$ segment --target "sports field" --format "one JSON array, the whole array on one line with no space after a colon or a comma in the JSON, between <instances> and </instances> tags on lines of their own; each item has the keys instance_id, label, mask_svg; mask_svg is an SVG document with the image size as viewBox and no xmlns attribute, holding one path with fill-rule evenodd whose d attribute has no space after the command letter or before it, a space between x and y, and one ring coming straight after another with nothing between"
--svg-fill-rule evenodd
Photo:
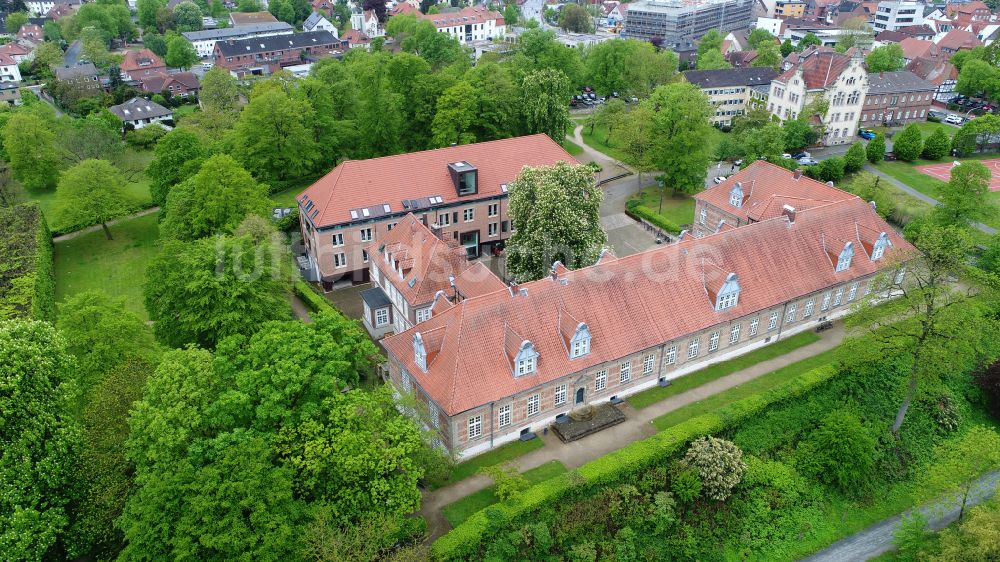
<instances>
[{"instance_id":1,"label":"sports field","mask_svg":"<svg viewBox=\"0 0 1000 562\"><path fill-rule=\"evenodd\" d=\"M953 162L918 166L915 168L922 173L945 182L949 181L952 167L956 164ZM991 191L1000 191L1000 159L982 160L981 163L991 171L992 175L989 187Z\"/></svg>"}]
</instances>

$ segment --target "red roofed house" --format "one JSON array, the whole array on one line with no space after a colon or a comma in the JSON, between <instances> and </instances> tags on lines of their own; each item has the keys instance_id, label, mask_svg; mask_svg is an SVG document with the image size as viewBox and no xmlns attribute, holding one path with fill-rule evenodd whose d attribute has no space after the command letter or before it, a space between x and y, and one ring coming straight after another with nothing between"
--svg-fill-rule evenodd
<instances>
[{"instance_id":1,"label":"red roofed house","mask_svg":"<svg viewBox=\"0 0 1000 562\"><path fill-rule=\"evenodd\" d=\"M125 79L139 81L149 77L167 75L166 66L162 59L149 49L127 50L120 66L121 74Z\"/></svg>"},{"instance_id":2,"label":"red roofed house","mask_svg":"<svg viewBox=\"0 0 1000 562\"><path fill-rule=\"evenodd\" d=\"M903 51L904 59L906 63L918 58L937 58L940 54L940 48L931 41L918 39L909 37L902 40L899 44Z\"/></svg>"},{"instance_id":3,"label":"red roofed house","mask_svg":"<svg viewBox=\"0 0 1000 562\"><path fill-rule=\"evenodd\" d=\"M369 245L366 250L370 256L370 276L373 287L362 292L361 296L364 306L364 324L373 337L380 338L388 332L402 332L465 299L504 289L506 285L481 262L469 262L465 249L453 238L442 236L439 228L431 229L410 212L378 241Z\"/></svg>"},{"instance_id":4,"label":"red roofed house","mask_svg":"<svg viewBox=\"0 0 1000 562\"><path fill-rule=\"evenodd\" d=\"M32 59L32 51L29 49L15 42L10 42L0 46L0 53L11 57L15 62L19 63Z\"/></svg>"},{"instance_id":5,"label":"red roofed house","mask_svg":"<svg viewBox=\"0 0 1000 562\"><path fill-rule=\"evenodd\" d=\"M396 387L425 403L443 444L459 457L471 457L518 438L524 432L537 431L582 405L612 401L763 346L848 313L851 304L870 295L873 279L882 269L896 270L895 280L902 283L904 272L895 268L913 249L864 200L842 192L831 202L794 210L783 204L784 212L744 226L678 242L622 258L604 255L594 266L571 271L556 263L546 278L468 298L435 311L430 318L410 329L381 340L388 356L388 376ZM756 162L735 176L733 181L745 181L767 163ZM779 182L792 189L803 184L785 170ZM728 194L730 184L710 188Z\"/></svg>"},{"instance_id":6,"label":"red roofed house","mask_svg":"<svg viewBox=\"0 0 1000 562\"><path fill-rule=\"evenodd\" d=\"M200 82L196 75L191 72L180 72L172 74L161 74L140 78L140 86L143 91L154 93L160 93L169 92L172 96L179 97L186 97L192 95L197 95L200 90Z\"/></svg>"},{"instance_id":7,"label":"red roofed house","mask_svg":"<svg viewBox=\"0 0 1000 562\"><path fill-rule=\"evenodd\" d=\"M35 24L28 23L22 26L16 35L16 40L23 45L27 45L33 47L40 45L44 40L44 36L42 28Z\"/></svg>"},{"instance_id":8,"label":"red roofed house","mask_svg":"<svg viewBox=\"0 0 1000 562\"><path fill-rule=\"evenodd\" d=\"M439 31L449 34L463 44L473 41L482 41L504 36L505 25L503 17L499 12L492 11L481 5L471 6L455 12L422 15L421 17L432 22Z\"/></svg>"},{"instance_id":9,"label":"red roofed house","mask_svg":"<svg viewBox=\"0 0 1000 562\"><path fill-rule=\"evenodd\" d=\"M967 49L971 49L982 44L974 33L960 29L952 29L937 42L938 47L945 53L952 54L963 48Z\"/></svg>"},{"instance_id":10,"label":"red roofed house","mask_svg":"<svg viewBox=\"0 0 1000 562\"><path fill-rule=\"evenodd\" d=\"M957 23L965 25L978 21L982 22L989 21L992 13L989 7L983 1L976 0L958 4L948 4L944 12Z\"/></svg>"},{"instance_id":11,"label":"red roofed house","mask_svg":"<svg viewBox=\"0 0 1000 562\"><path fill-rule=\"evenodd\" d=\"M796 119L808 105L818 98L826 98L829 102L827 113L820 117L825 130L822 141L826 146L853 142L867 88L867 74L860 54L853 49L846 54L838 53L827 47L809 47L795 58L789 57L786 63L787 69L772 81L768 101L768 110L782 120ZM791 60L793 64L787 64Z\"/></svg>"},{"instance_id":12,"label":"red roofed house","mask_svg":"<svg viewBox=\"0 0 1000 562\"><path fill-rule=\"evenodd\" d=\"M940 59L917 58L911 61L906 65L905 69L926 80L935 86L934 100L945 101L953 98L958 76L958 71L956 67L947 61Z\"/></svg>"},{"instance_id":13,"label":"red roofed house","mask_svg":"<svg viewBox=\"0 0 1000 562\"><path fill-rule=\"evenodd\" d=\"M403 217L412 212L426 225L439 225L442 236L453 238L464 248L470 258L478 257L484 248L491 248L510 236L510 224L507 212L507 184L515 179L524 166L549 166L561 161L576 164L576 160L545 134L526 136L378 158L343 162L297 197L308 265L305 272L311 280L320 281L329 289L338 280L365 281L369 275L369 256L365 248L381 240Z\"/></svg>"},{"instance_id":14,"label":"red roofed house","mask_svg":"<svg viewBox=\"0 0 1000 562\"><path fill-rule=\"evenodd\" d=\"M22 80L22 76L20 72L18 63L11 56L0 53L0 82L19 82Z\"/></svg>"},{"instance_id":15,"label":"red roofed house","mask_svg":"<svg viewBox=\"0 0 1000 562\"><path fill-rule=\"evenodd\" d=\"M349 48L368 48L371 42L370 38L362 32L355 29L349 29L343 33L341 40L347 42Z\"/></svg>"}]
</instances>

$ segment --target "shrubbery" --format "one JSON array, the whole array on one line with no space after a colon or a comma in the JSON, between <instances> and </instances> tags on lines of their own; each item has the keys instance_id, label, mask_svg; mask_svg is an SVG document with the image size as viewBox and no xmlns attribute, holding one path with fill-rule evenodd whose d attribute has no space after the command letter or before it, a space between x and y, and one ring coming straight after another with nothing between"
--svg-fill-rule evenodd
<instances>
[{"instance_id":1,"label":"shrubbery","mask_svg":"<svg viewBox=\"0 0 1000 562\"><path fill-rule=\"evenodd\" d=\"M627 213L632 215L637 218L645 220L665 231L676 234L680 232L682 228L668 220L649 208L640 204L637 200L630 200L626 202L626 209Z\"/></svg>"},{"instance_id":2,"label":"shrubbery","mask_svg":"<svg viewBox=\"0 0 1000 562\"><path fill-rule=\"evenodd\" d=\"M30 203L0 209L0 264L4 264L0 272L0 319L18 317L31 317L43 320L53 320L55 311L54 296L55 284L53 270L53 260L51 236L44 218L37 204Z\"/></svg>"}]
</instances>

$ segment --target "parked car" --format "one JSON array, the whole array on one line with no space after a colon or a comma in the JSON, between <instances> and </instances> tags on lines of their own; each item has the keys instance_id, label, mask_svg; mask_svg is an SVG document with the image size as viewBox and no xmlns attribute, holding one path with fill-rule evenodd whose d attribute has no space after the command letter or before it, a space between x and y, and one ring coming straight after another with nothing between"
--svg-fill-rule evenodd
<instances>
[{"instance_id":1,"label":"parked car","mask_svg":"<svg viewBox=\"0 0 1000 562\"><path fill-rule=\"evenodd\" d=\"M808 166L817 165L820 163L814 159L810 157L804 157L799 159L798 158L798 163L803 166Z\"/></svg>"},{"instance_id":2,"label":"parked car","mask_svg":"<svg viewBox=\"0 0 1000 562\"><path fill-rule=\"evenodd\" d=\"M632 103L638 103L638 99L636 96L632 96L628 101L629 101Z\"/></svg>"},{"instance_id":3,"label":"parked car","mask_svg":"<svg viewBox=\"0 0 1000 562\"><path fill-rule=\"evenodd\" d=\"M858 136L866 140L871 140L876 137L876 133L873 131L865 129L859 129Z\"/></svg>"},{"instance_id":4,"label":"parked car","mask_svg":"<svg viewBox=\"0 0 1000 562\"><path fill-rule=\"evenodd\" d=\"M806 151L801 151L803 152L799 152L792 155L792 159L797 160L799 160L803 158L807 158L812 157L810 153Z\"/></svg>"},{"instance_id":5,"label":"parked car","mask_svg":"<svg viewBox=\"0 0 1000 562\"><path fill-rule=\"evenodd\" d=\"M727 178L724 176L718 176L720 177L715 177L713 181L717 185L723 183Z\"/></svg>"},{"instance_id":6,"label":"parked car","mask_svg":"<svg viewBox=\"0 0 1000 562\"><path fill-rule=\"evenodd\" d=\"M736 166L742 166L743 162L743 159L738 159L733 162L733 164Z\"/></svg>"},{"instance_id":7,"label":"parked car","mask_svg":"<svg viewBox=\"0 0 1000 562\"><path fill-rule=\"evenodd\" d=\"M950 114L943 120L947 123L952 124L959 125L963 123L963 118L955 114Z\"/></svg>"}]
</instances>

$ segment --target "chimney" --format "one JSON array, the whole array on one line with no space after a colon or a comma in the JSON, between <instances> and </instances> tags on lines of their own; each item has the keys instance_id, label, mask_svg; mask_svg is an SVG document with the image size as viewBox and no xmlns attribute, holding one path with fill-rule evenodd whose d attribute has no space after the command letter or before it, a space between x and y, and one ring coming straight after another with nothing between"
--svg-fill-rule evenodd
<instances>
[{"instance_id":1,"label":"chimney","mask_svg":"<svg viewBox=\"0 0 1000 562\"><path fill-rule=\"evenodd\" d=\"M834 182L832 181L828 181L827 183L826 181L826 185L830 187L834 187Z\"/></svg>"},{"instance_id":2,"label":"chimney","mask_svg":"<svg viewBox=\"0 0 1000 562\"><path fill-rule=\"evenodd\" d=\"M802 170L800 169L796 169L793 174L793 179L796 180L800 179L802 175Z\"/></svg>"},{"instance_id":3,"label":"chimney","mask_svg":"<svg viewBox=\"0 0 1000 562\"><path fill-rule=\"evenodd\" d=\"M443 239L442 227L436 222L428 226L434 236L442 241Z\"/></svg>"},{"instance_id":4,"label":"chimney","mask_svg":"<svg viewBox=\"0 0 1000 562\"><path fill-rule=\"evenodd\" d=\"M785 204L782 209L782 215L787 217L790 224L794 224L796 215L796 209L792 206Z\"/></svg>"},{"instance_id":5,"label":"chimney","mask_svg":"<svg viewBox=\"0 0 1000 562\"><path fill-rule=\"evenodd\" d=\"M875 201L873 200L869 202L873 210L877 210L877 205Z\"/></svg>"}]
</instances>

